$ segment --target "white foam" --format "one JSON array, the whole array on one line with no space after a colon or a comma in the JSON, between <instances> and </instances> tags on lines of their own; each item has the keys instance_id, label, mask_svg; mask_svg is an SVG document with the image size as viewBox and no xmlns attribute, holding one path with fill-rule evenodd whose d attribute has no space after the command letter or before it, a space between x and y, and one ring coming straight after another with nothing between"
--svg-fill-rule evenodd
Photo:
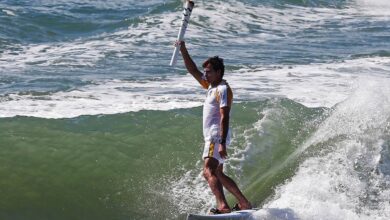
<instances>
[{"instance_id":1,"label":"white foam","mask_svg":"<svg viewBox=\"0 0 390 220\"><path fill-rule=\"evenodd\" d=\"M270 40L286 38L290 35L294 36L295 33L300 33L306 29L318 29L325 21L334 20L341 21L355 19L353 10L351 14L349 9L320 8L316 8L293 6L286 6L283 8L276 8L258 5L255 6L234 0L219 2L217 7L213 1L202 1L197 4L191 20L197 24L201 24L205 28L189 29L189 37L215 45L224 44L238 45L259 44L263 44Z\"/></svg>"},{"instance_id":2,"label":"white foam","mask_svg":"<svg viewBox=\"0 0 390 220\"><path fill-rule=\"evenodd\" d=\"M70 91L38 96L18 94L8 94L1 97L0 117L11 117L19 115L54 118L64 118L82 115L108 114L144 110L167 110L175 108L187 108L201 105L204 95L190 75L185 76L175 76L165 79L133 82L116 80L102 81ZM323 106L330 107L343 100L350 94L355 79L359 75L386 74L389 70L389 58L365 58L336 63L287 66L275 66L243 67L225 76L234 90L235 101L257 100L274 96L286 97L311 107ZM162 50L171 51L171 44L173 40L180 22L180 13L169 12L140 18L141 23L130 25L129 29L87 38L82 38L69 42L20 45L20 52L5 50L0 58L0 71L5 72L27 69L31 66L38 67L70 68L75 67L93 67L108 56L113 56L119 58L158 54ZM327 19L347 20L351 18L350 9L309 8L296 6L283 9L247 5L241 2L231 0L221 2L217 8L213 2L203 1L197 3L191 25L198 24L198 28L189 28L187 36L200 42L205 41L212 43L239 44L257 43L284 37L288 33L293 33L318 26L318 22ZM254 29L250 25L259 25L264 32L240 35ZM154 49L157 42L159 49ZM190 45L196 48L201 45ZM129 57L129 62L134 61Z\"/></svg>"},{"instance_id":3,"label":"white foam","mask_svg":"<svg viewBox=\"0 0 390 220\"><path fill-rule=\"evenodd\" d=\"M94 66L100 61L105 59L107 55L117 57L144 55L169 50L175 37L177 28L180 22L180 13L174 12L169 12L162 14L156 14L138 18L141 23L130 25L127 30L122 30L112 33L105 33L93 37L81 38L68 42L45 43L25 45L12 45L19 48L17 52L13 50L4 51L0 59L0 68L4 70L11 70L28 68L32 65L37 66L62 66L71 67ZM346 20L355 18L342 10L322 8L292 7L280 9L259 6L255 7L233 0L220 2L217 8L214 3L205 1L197 2L196 11L192 17L190 26L197 24L197 28L189 28L186 36L199 42L206 42L216 44L242 45L265 43L270 40L280 39L294 33L298 33L308 28L318 28L318 22L329 19ZM112 3L96 3L96 7L109 8L119 7L123 1ZM258 32L254 26L260 27ZM50 1L44 2L50 5Z\"/></svg>"},{"instance_id":4,"label":"white foam","mask_svg":"<svg viewBox=\"0 0 390 220\"><path fill-rule=\"evenodd\" d=\"M13 45L20 48L17 52L13 50L5 50L0 58L0 68L4 70L26 69L32 66L43 66L86 67L96 66L100 60L102 60L108 56L120 58L126 56L146 55L156 50L153 46L156 42L166 42L164 49L171 45L166 35L174 35L167 30L171 30L171 22L180 16L173 14L160 15L153 17L140 18L144 21L130 26L127 30L123 30L112 33L106 33L96 36L88 38L80 38L69 42L51 43L47 43L24 45Z\"/></svg>"},{"instance_id":5,"label":"white foam","mask_svg":"<svg viewBox=\"0 0 390 220\"><path fill-rule=\"evenodd\" d=\"M16 16L15 12L11 10L7 9L2 9L2 11L6 14L10 16Z\"/></svg>"},{"instance_id":6,"label":"white foam","mask_svg":"<svg viewBox=\"0 0 390 220\"><path fill-rule=\"evenodd\" d=\"M0 115L3 117L10 117L20 115L50 118L61 118L76 117L80 115L112 114L133 111L137 111L146 109L151 110L167 110L177 108L188 108L201 105L201 101L196 101L196 92L193 94L184 94L185 90L194 87L190 85L188 88L183 88L181 84L171 85L170 81L160 82L134 82L112 81L108 81L103 84L86 86L79 89L68 92L59 92L52 94L38 96L34 95L25 95L11 94L1 98ZM192 97L194 101L186 101Z\"/></svg>"},{"instance_id":7,"label":"white foam","mask_svg":"<svg viewBox=\"0 0 390 220\"><path fill-rule=\"evenodd\" d=\"M53 8L71 8L81 6L86 6L93 7L97 9L126 9L130 7L130 8L134 6L148 6L153 5L159 3L161 3L161 0L138 1L134 0L117 0L105 1L99 0L95 1L87 0L40 0L38 1L30 2L31 6L35 8L42 9L48 6L52 9Z\"/></svg>"},{"instance_id":8,"label":"white foam","mask_svg":"<svg viewBox=\"0 0 390 220\"><path fill-rule=\"evenodd\" d=\"M0 98L0 117L12 117L18 115L31 116L47 118L67 118L82 115L111 114L144 110L166 110L178 108L188 108L202 105L205 92L190 75L165 78L157 78L149 80L129 81L113 80L97 82L96 85L89 85L70 91L64 91L43 95L21 94L8 94ZM370 76L381 75L390 69L389 65L390 59L386 58L367 58L332 64L317 64L294 66L286 66L266 68L262 67L256 68L243 68L225 75L233 90L236 102L245 101L257 101L263 98L272 97L286 97L311 107L317 107L321 106L330 107L344 100L353 91L355 78L366 75Z\"/></svg>"},{"instance_id":9,"label":"white foam","mask_svg":"<svg viewBox=\"0 0 390 220\"><path fill-rule=\"evenodd\" d=\"M192 213L199 212L199 210L204 213L208 212L209 208L215 206L215 202L211 191L200 170L203 161L199 160L197 164L198 169L187 171L183 176L178 179L172 179L169 184L167 196L168 199L170 199L172 204L174 204L179 213Z\"/></svg>"},{"instance_id":10,"label":"white foam","mask_svg":"<svg viewBox=\"0 0 390 220\"><path fill-rule=\"evenodd\" d=\"M277 189L275 198L263 206L268 209L287 210L299 219L330 219L335 220L340 219L388 219L390 215L389 193L390 189L389 177L377 169L380 163L390 163L390 161L383 161L380 154L384 147L382 138L386 135L386 127L390 120L390 80L381 78L362 78L359 82L356 91L345 101L337 106L329 118L322 123L317 131L302 147L306 149L310 147L316 147L320 150L319 155L306 159L300 166L298 171L292 179Z\"/></svg>"},{"instance_id":11,"label":"white foam","mask_svg":"<svg viewBox=\"0 0 390 220\"><path fill-rule=\"evenodd\" d=\"M389 19L390 17L390 1L386 0L356 0L357 9L362 13L367 14L373 16L378 16L383 17Z\"/></svg>"}]
</instances>

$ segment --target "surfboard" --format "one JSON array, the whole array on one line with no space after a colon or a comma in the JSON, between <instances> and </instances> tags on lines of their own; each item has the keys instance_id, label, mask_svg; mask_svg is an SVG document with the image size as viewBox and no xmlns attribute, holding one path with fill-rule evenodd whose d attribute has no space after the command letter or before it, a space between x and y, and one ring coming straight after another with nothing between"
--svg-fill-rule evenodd
<instances>
[{"instance_id":1,"label":"surfboard","mask_svg":"<svg viewBox=\"0 0 390 220\"><path fill-rule=\"evenodd\" d=\"M192 214L188 214L187 216L187 220L211 220L215 219L220 220L243 220L252 219L253 215L254 212L258 210L259 209L251 209L247 210L242 210L224 214L212 215L208 215Z\"/></svg>"}]
</instances>

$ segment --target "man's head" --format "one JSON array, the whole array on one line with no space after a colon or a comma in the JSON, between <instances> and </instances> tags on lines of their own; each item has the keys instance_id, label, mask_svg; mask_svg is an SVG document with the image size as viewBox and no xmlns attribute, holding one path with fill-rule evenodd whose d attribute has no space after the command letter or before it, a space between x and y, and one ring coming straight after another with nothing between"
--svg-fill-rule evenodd
<instances>
[{"instance_id":1,"label":"man's head","mask_svg":"<svg viewBox=\"0 0 390 220\"><path fill-rule=\"evenodd\" d=\"M219 83L222 79L224 75L224 66L223 59L218 57L219 56L215 56L207 59L202 65L204 69L206 78L209 83L214 84Z\"/></svg>"}]
</instances>

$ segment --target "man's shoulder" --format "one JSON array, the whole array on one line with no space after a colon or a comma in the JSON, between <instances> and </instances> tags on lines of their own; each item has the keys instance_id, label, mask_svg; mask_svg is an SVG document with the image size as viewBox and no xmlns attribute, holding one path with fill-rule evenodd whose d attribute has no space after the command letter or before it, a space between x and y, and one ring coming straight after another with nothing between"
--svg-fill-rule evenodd
<instances>
[{"instance_id":1,"label":"man's shoulder","mask_svg":"<svg viewBox=\"0 0 390 220\"><path fill-rule=\"evenodd\" d=\"M218 86L218 90L219 90L223 91L222 90L226 91L229 90L231 91L231 87L230 86L226 80L223 80Z\"/></svg>"}]
</instances>

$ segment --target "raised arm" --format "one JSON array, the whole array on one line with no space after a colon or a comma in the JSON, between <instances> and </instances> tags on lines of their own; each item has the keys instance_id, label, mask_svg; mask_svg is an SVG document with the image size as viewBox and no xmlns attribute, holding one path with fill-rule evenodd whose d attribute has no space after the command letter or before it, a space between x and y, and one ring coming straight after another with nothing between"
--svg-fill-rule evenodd
<instances>
[{"instance_id":1,"label":"raised arm","mask_svg":"<svg viewBox=\"0 0 390 220\"><path fill-rule=\"evenodd\" d=\"M176 43L180 44L180 50L183 57L184 62L187 69L190 74L200 83L202 87L206 89L208 88L208 84L206 80L203 79L203 75L202 72L200 72L196 65L190 56L187 49L184 41L181 41Z\"/></svg>"}]
</instances>

